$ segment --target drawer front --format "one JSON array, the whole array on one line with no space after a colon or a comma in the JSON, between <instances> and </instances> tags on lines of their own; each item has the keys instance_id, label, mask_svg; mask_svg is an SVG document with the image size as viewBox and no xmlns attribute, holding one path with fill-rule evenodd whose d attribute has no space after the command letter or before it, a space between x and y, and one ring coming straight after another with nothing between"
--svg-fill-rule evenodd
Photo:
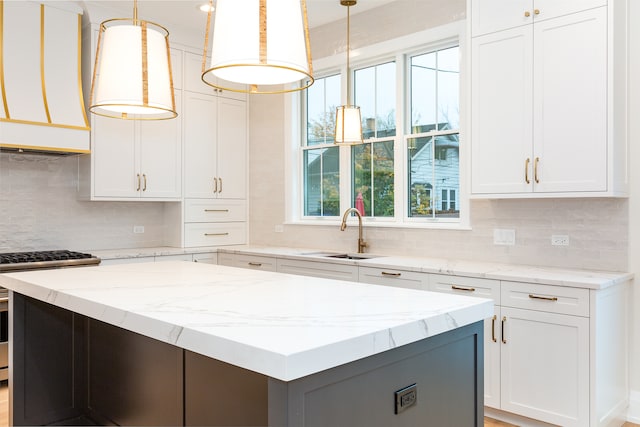
<instances>
[{"instance_id":1,"label":"drawer front","mask_svg":"<svg viewBox=\"0 0 640 427\"><path fill-rule=\"evenodd\" d=\"M220 253L218 256L218 263L221 265L243 268L268 271L276 271L276 259L271 257L239 254L234 254Z\"/></svg>"},{"instance_id":2,"label":"drawer front","mask_svg":"<svg viewBox=\"0 0 640 427\"><path fill-rule=\"evenodd\" d=\"M185 202L185 222L227 222L246 221L246 201L242 200L222 200L218 201L214 200L188 199Z\"/></svg>"},{"instance_id":3,"label":"drawer front","mask_svg":"<svg viewBox=\"0 0 640 427\"><path fill-rule=\"evenodd\" d=\"M237 245L246 243L246 223L190 223L185 225L185 246L189 247L208 246Z\"/></svg>"},{"instance_id":4,"label":"drawer front","mask_svg":"<svg viewBox=\"0 0 640 427\"><path fill-rule=\"evenodd\" d=\"M375 284L422 290L428 290L428 274L424 273L400 270L368 267L359 267L359 281L365 283Z\"/></svg>"},{"instance_id":5,"label":"drawer front","mask_svg":"<svg viewBox=\"0 0 640 427\"><path fill-rule=\"evenodd\" d=\"M218 264L218 254L216 253L194 253L193 256L193 262L196 262L212 264Z\"/></svg>"},{"instance_id":6,"label":"drawer front","mask_svg":"<svg viewBox=\"0 0 640 427\"><path fill-rule=\"evenodd\" d=\"M173 255L167 255L155 256L155 262L176 261L192 261L192 255L190 254L177 254Z\"/></svg>"},{"instance_id":7,"label":"drawer front","mask_svg":"<svg viewBox=\"0 0 640 427\"><path fill-rule=\"evenodd\" d=\"M556 313L589 317L589 290L585 289L515 282L507 282L503 281L501 284L501 305L511 307Z\"/></svg>"},{"instance_id":8,"label":"drawer front","mask_svg":"<svg viewBox=\"0 0 640 427\"><path fill-rule=\"evenodd\" d=\"M436 292L442 292L456 294L479 297L492 299L496 305L500 305L500 282L497 280L437 274L429 274L429 290Z\"/></svg>"},{"instance_id":9,"label":"drawer front","mask_svg":"<svg viewBox=\"0 0 640 427\"><path fill-rule=\"evenodd\" d=\"M126 264L139 263L150 262L154 262L154 256L147 256L143 257L120 258L112 259L102 259L100 263L101 266L109 265Z\"/></svg>"},{"instance_id":10,"label":"drawer front","mask_svg":"<svg viewBox=\"0 0 640 427\"><path fill-rule=\"evenodd\" d=\"M354 265L335 264L324 262L319 262L295 260L283 258L277 258L277 272L300 275L333 279L358 282L358 267Z\"/></svg>"}]
</instances>

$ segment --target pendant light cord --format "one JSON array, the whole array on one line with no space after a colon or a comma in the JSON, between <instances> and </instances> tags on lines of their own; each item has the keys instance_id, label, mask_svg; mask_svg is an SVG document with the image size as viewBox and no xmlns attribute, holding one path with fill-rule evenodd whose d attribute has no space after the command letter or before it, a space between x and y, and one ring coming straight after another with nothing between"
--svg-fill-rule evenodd
<instances>
[{"instance_id":1,"label":"pendant light cord","mask_svg":"<svg viewBox=\"0 0 640 427\"><path fill-rule=\"evenodd\" d=\"M137 26L138 24L138 15L137 4L137 0L134 0L133 18L133 24Z\"/></svg>"},{"instance_id":2,"label":"pendant light cord","mask_svg":"<svg viewBox=\"0 0 640 427\"><path fill-rule=\"evenodd\" d=\"M347 79L347 107L351 106L350 99L350 92L351 88L350 87L350 7L352 6L347 6L347 61L346 65Z\"/></svg>"}]
</instances>

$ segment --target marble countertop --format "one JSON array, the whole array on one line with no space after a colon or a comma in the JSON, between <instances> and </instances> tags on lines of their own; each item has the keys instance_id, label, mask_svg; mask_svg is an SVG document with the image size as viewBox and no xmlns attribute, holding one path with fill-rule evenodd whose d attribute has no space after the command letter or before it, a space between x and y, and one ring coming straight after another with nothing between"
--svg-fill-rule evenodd
<instances>
[{"instance_id":1,"label":"marble countertop","mask_svg":"<svg viewBox=\"0 0 640 427\"><path fill-rule=\"evenodd\" d=\"M93 254L105 259L130 258L182 254L215 252L267 256L339 264L347 264L378 268L388 268L409 271L480 278L592 289L602 289L633 279L632 273L545 267L458 260L453 259L363 254L374 258L358 260L328 258L320 255L331 251L314 248L300 248L257 246L230 246L226 247L177 248L166 247L96 251L89 251Z\"/></svg>"},{"instance_id":2,"label":"marble countertop","mask_svg":"<svg viewBox=\"0 0 640 427\"><path fill-rule=\"evenodd\" d=\"M0 274L0 285L17 292L125 329L284 381L289 381L442 333L490 317L493 313L493 302L487 299L284 274L181 261L170 261L161 263L139 263Z\"/></svg>"}]
</instances>

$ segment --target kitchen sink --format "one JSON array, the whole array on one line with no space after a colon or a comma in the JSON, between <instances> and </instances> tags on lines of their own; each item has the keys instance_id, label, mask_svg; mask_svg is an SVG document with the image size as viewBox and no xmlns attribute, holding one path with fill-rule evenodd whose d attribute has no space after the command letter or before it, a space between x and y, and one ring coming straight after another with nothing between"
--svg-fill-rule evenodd
<instances>
[{"instance_id":1,"label":"kitchen sink","mask_svg":"<svg viewBox=\"0 0 640 427\"><path fill-rule=\"evenodd\" d=\"M320 252L310 252L303 255L318 257L339 259L358 260L369 259L378 257L377 255L360 253L356 254L357 253L342 253Z\"/></svg>"}]
</instances>

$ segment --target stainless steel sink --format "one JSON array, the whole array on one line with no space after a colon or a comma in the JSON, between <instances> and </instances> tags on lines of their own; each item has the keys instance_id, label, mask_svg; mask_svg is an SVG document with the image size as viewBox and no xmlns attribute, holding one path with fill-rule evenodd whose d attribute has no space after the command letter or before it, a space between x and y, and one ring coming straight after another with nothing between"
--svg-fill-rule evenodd
<instances>
[{"instance_id":1,"label":"stainless steel sink","mask_svg":"<svg viewBox=\"0 0 640 427\"><path fill-rule=\"evenodd\" d=\"M339 259L358 260L369 259L378 257L377 255L360 253L356 254L357 253L342 253L320 252L310 252L303 255L318 257Z\"/></svg>"}]
</instances>

